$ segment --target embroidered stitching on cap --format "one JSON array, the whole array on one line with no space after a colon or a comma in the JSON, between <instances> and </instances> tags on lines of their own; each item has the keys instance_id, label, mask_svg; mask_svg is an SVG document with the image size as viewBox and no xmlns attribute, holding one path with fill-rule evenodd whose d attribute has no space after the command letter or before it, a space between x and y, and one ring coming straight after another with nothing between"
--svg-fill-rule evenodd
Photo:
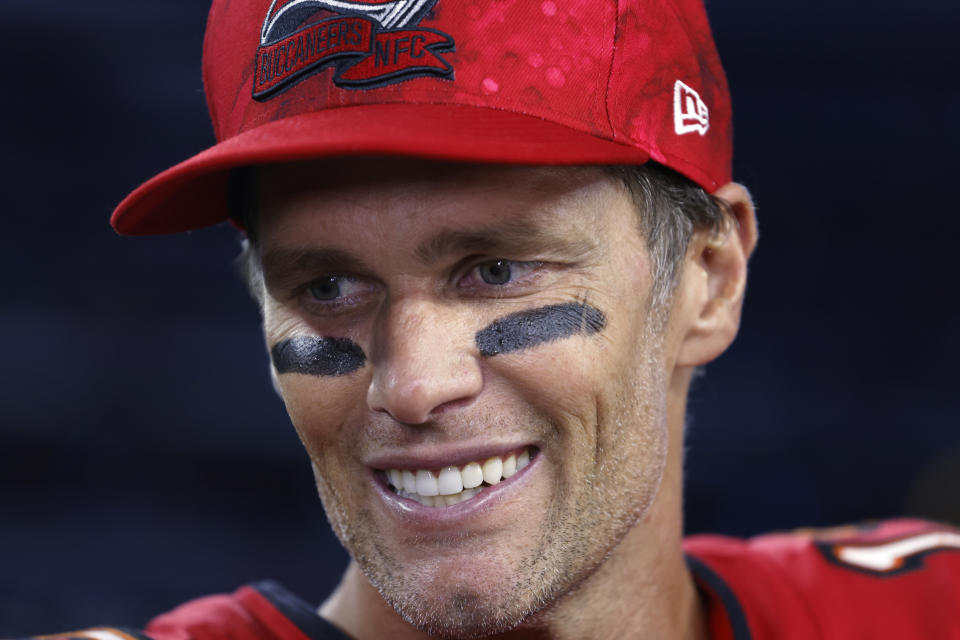
<instances>
[{"instance_id":1,"label":"embroidered stitching on cap","mask_svg":"<svg viewBox=\"0 0 960 640\"><path fill-rule=\"evenodd\" d=\"M328 66L334 66L333 83L338 87L352 89L368 89L426 76L454 79L453 67L440 54L456 50L452 36L437 30L417 26L439 0L273 0L263 24L255 65L253 98L260 101L269 99L299 80ZM333 14L304 24L319 12Z\"/></svg>"},{"instance_id":2,"label":"embroidered stitching on cap","mask_svg":"<svg viewBox=\"0 0 960 640\"><path fill-rule=\"evenodd\" d=\"M678 136L696 132L702 136L706 134L709 128L709 109L696 91L681 81L677 79L674 90L674 112L675 130Z\"/></svg>"}]
</instances>

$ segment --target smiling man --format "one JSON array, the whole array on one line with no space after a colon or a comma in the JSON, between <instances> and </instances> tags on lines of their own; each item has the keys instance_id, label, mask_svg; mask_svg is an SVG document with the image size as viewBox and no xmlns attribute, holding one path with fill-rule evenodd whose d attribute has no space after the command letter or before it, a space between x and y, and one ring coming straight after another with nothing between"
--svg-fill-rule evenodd
<instances>
[{"instance_id":1,"label":"smiling man","mask_svg":"<svg viewBox=\"0 0 960 640\"><path fill-rule=\"evenodd\" d=\"M134 234L177 232L231 220L244 231L244 271L261 310L274 381L311 461L323 507L352 561L336 591L316 609L271 582L191 602L150 622L144 634L156 640L195 638L703 638L946 637L960 632L956 618L960 535L950 528L906 520L828 533L766 536L747 542L709 536L683 540L681 495L686 397L695 371L724 352L737 333L756 225L751 197L731 179L732 127L727 86L700 0L593 0L577 2L502 0L215 0L207 27L203 73L218 144L147 182L121 204L112 218L118 232ZM72 635L100 640L141 634L104 628Z\"/></svg>"},{"instance_id":2,"label":"smiling man","mask_svg":"<svg viewBox=\"0 0 960 640\"><path fill-rule=\"evenodd\" d=\"M281 394L314 466L317 484L334 529L356 560L337 593L323 607L324 616L357 637L382 637L410 623L428 632L459 637L541 626L561 637L584 638L605 627L605 635L622 637L638 625L659 637L699 637L702 623L679 543L681 446L685 397L693 367L714 358L734 337L743 290L746 259L756 234L744 189L731 184L721 190L743 221L719 236L705 230L691 244L691 258L673 295L657 297L655 266L640 228L636 204L620 178L600 168L506 167L386 160L349 160L269 167L257 173L254 215L243 220L253 240L248 259ZM632 616L619 611L628 602Z\"/></svg>"}]
</instances>

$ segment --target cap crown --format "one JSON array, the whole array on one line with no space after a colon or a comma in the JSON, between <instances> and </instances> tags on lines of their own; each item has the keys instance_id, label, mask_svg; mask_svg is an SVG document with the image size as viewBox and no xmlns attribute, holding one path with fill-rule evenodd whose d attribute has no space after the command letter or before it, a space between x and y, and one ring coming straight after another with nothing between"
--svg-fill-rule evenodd
<instances>
[{"instance_id":1,"label":"cap crown","mask_svg":"<svg viewBox=\"0 0 960 640\"><path fill-rule=\"evenodd\" d=\"M204 82L216 136L220 144L147 183L119 207L113 222L121 231L150 233L201 226L225 218L224 171L236 165L349 153L405 154L459 160L539 163L641 163L651 158L684 174L711 191L729 181L732 157L730 99L701 0L215 0L210 11L204 47ZM196 214L168 212L164 222L157 211L188 188L193 194Z\"/></svg>"}]
</instances>

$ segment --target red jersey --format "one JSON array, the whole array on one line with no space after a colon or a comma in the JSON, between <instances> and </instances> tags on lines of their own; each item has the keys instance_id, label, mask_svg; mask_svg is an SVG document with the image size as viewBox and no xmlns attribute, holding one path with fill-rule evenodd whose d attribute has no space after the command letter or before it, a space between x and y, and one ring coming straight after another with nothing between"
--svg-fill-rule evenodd
<instances>
[{"instance_id":1,"label":"red jersey","mask_svg":"<svg viewBox=\"0 0 960 640\"><path fill-rule=\"evenodd\" d=\"M351 640L346 635L318 614L314 608L273 581L265 581L242 587L232 594L207 596L186 603L152 620L142 632L103 627L49 636L38 636L30 640Z\"/></svg>"},{"instance_id":2,"label":"red jersey","mask_svg":"<svg viewBox=\"0 0 960 640\"><path fill-rule=\"evenodd\" d=\"M708 603L712 640L776 640L809 639L838 640L877 639L960 640L960 530L917 520L896 520L866 527L764 535L746 541L711 535L692 536L683 543L691 570Z\"/></svg>"},{"instance_id":3,"label":"red jersey","mask_svg":"<svg viewBox=\"0 0 960 640\"><path fill-rule=\"evenodd\" d=\"M960 640L960 530L915 520L897 520L867 527L851 527L828 531L763 535L746 541L721 536L699 535L687 539L683 544L692 573L706 600L712 640L879 640ZM263 582L241 588L232 594L206 597L188 603L151 621L143 634L104 628L46 638L60 640L349 640L346 635L316 613L315 609L274 582Z\"/></svg>"}]
</instances>

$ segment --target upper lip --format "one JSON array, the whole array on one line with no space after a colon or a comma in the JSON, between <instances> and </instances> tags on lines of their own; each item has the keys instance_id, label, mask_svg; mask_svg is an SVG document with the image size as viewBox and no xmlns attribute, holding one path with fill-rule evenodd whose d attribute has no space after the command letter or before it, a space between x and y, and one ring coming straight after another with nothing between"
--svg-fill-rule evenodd
<instances>
[{"instance_id":1,"label":"upper lip","mask_svg":"<svg viewBox=\"0 0 960 640\"><path fill-rule=\"evenodd\" d=\"M489 458L517 451L533 445L528 442L516 442L514 443L481 443L470 445L457 444L449 445L434 445L410 448L402 451L392 451L371 456L364 462L369 467L380 470L397 469L439 469L446 466L461 466L471 462L482 462Z\"/></svg>"}]
</instances>

